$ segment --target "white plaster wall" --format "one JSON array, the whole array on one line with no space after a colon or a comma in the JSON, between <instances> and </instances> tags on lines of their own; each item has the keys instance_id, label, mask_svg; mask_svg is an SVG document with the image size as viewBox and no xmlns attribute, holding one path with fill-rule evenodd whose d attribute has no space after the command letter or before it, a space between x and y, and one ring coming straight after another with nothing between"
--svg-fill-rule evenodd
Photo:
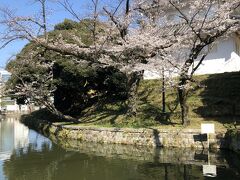
<instances>
[{"instance_id":1,"label":"white plaster wall","mask_svg":"<svg viewBox=\"0 0 240 180\"><path fill-rule=\"evenodd\" d=\"M211 74L222 73L227 72L240 71L240 56L237 54L236 49L236 44L235 37L230 37L229 39L225 40L219 42L208 55L195 73L196 75L207 74Z\"/></svg>"},{"instance_id":2,"label":"white plaster wall","mask_svg":"<svg viewBox=\"0 0 240 180\"><path fill-rule=\"evenodd\" d=\"M213 74L228 72L231 72L240 71L240 56L237 54L236 49L236 41L234 36L232 37L227 38L229 39L222 40L214 46L214 47L209 53L198 69L195 73L196 75ZM153 69L151 70L147 69L149 70L145 70L144 75L144 79L158 79L162 76L157 71ZM199 64L196 60L195 65ZM176 76L177 74L176 75L172 75L172 76Z\"/></svg>"},{"instance_id":3,"label":"white plaster wall","mask_svg":"<svg viewBox=\"0 0 240 180\"><path fill-rule=\"evenodd\" d=\"M220 59L224 58L226 60L230 59L231 55L232 52L236 52L236 43L235 38L237 37L233 36L235 37L230 37L227 39L219 41L209 53L205 59L206 60L216 59Z\"/></svg>"},{"instance_id":4,"label":"white plaster wall","mask_svg":"<svg viewBox=\"0 0 240 180\"><path fill-rule=\"evenodd\" d=\"M6 111L18 111L19 110L19 106L17 105L7 105L6 107Z\"/></svg>"},{"instance_id":5,"label":"white plaster wall","mask_svg":"<svg viewBox=\"0 0 240 180\"><path fill-rule=\"evenodd\" d=\"M20 112L20 110L19 105L15 104L16 105L7 105L5 106L6 110L6 111L13 112ZM28 105L21 105L21 111L28 111L29 110ZM34 110L38 110L40 108L34 107Z\"/></svg>"},{"instance_id":6,"label":"white plaster wall","mask_svg":"<svg viewBox=\"0 0 240 180\"><path fill-rule=\"evenodd\" d=\"M28 111L29 109L27 105L21 105L21 111Z\"/></svg>"},{"instance_id":7,"label":"white plaster wall","mask_svg":"<svg viewBox=\"0 0 240 180\"><path fill-rule=\"evenodd\" d=\"M145 70L144 73L143 77L144 76L143 78L146 80L155 79L160 79L161 78L161 74L159 73L155 70L151 71L152 70Z\"/></svg>"},{"instance_id":8,"label":"white plaster wall","mask_svg":"<svg viewBox=\"0 0 240 180\"><path fill-rule=\"evenodd\" d=\"M232 52L230 58L226 60L225 58L215 59L207 60L203 61L202 65L199 68L195 73L196 75L211 74L221 73L228 72L240 71L240 57L234 52Z\"/></svg>"}]
</instances>

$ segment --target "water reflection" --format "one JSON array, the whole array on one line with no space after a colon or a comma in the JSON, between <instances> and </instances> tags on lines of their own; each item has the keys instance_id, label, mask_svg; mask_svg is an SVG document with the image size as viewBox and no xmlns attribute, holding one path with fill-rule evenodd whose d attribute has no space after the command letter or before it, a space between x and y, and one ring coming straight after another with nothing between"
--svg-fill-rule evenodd
<instances>
[{"instance_id":1,"label":"water reflection","mask_svg":"<svg viewBox=\"0 0 240 180\"><path fill-rule=\"evenodd\" d=\"M196 179L207 179L210 177L203 177L203 165L208 165L209 161L216 166L217 177L213 179L240 179L240 157L230 152L226 152L222 151L218 152L196 151L187 149L157 149L145 147L126 146L118 145L109 145L89 143L82 143L78 141L72 141L60 142L54 138L53 141L59 143L57 145L46 138L33 131L29 130L21 124L9 120L5 120L0 123L1 139L1 143L0 154L7 157L0 159L0 179L19 180L43 180L54 179L59 180L63 179L76 180L74 179L83 180L143 180L147 179L150 180L163 179L170 180L181 179L185 180ZM18 132L20 136L15 136L14 132ZM6 151L10 154L5 153Z\"/></svg>"},{"instance_id":2,"label":"water reflection","mask_svg":"<svg viewBox=\"0 0 240 180\"><path fill-rule=\"evenodd\" d=\"M12 118L11 116L1 120L0 127L0 160L3 160L9 158L13 149L18 148L25 147L28 143L28 139L29 129L23 125L17 120L18 118L13 116Z\"/></svg>"}]
</instances>

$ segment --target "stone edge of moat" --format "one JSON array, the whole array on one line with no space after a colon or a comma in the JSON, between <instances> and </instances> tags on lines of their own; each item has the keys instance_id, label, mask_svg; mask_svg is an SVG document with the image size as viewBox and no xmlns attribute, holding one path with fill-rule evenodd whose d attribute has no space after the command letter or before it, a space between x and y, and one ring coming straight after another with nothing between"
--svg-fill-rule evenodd
<instances>
[{"instance_id":1,"label":"stone edge of moat","mask_svg":"<svg viewBox=\"0 0 240 180\"><path fill-rule=\"evenodd\" d=\"M51 123L41 120L31 120L22 120L23 123L30 128L42 133L50 137L53 136L58 139L62 140L67 139L99 143L119 144L132 145L142 146L163 147L189 148L202 149L207 149L207 139L206 135L200 134L200 129L177 129L171 130L165 129L143 128L136 129L132 128L112 128L102 127L80 126L62 125ZM211 149L228 149L240 153L240 131L236 131L234 132L230 131L228 132L216 132L215 134L211 134L209 140Z\"/></svg>"}]
</instances>

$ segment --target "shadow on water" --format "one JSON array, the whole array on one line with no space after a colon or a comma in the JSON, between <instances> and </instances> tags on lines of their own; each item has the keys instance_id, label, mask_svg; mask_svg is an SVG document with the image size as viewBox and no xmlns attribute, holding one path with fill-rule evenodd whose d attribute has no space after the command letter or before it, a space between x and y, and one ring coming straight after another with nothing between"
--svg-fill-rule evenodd
<instances>
[{"instance_id":1,"label":"shadow on water","mask_svg":"<svg viewBox=\"0 0 240 180\"><path fill-rule=\"evenodd\" d=\"M240 75L239 71L234 73L229 73L217 74L209 75L209 77L204 79L204 81L202 81L202 85L205 87L201 90L199 95L202 101L203 105L194 110L197 114L204 118L208 117L212 117L217 120L224 123L228 123L235 122L236 124L240 124L239 118L240 116L240 92L239 94L240 86Z\"/></svg>"}]
</instances>

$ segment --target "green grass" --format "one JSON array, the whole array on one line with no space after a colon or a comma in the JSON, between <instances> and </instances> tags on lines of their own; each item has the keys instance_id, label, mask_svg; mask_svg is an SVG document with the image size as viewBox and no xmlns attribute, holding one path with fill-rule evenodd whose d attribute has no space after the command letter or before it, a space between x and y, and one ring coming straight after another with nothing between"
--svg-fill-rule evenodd
<instances>
[{"instance_id":1,"label":"green grass","mask_svg":"<svg viewBox=\"0 0 240 180\"><path fill-rule=\"evenodd\" d=\"M106 104L100 107L93 107L86 109L80 119L82 123L76 125L87 126L116 127L132 127L137 128L141 127L174 128L182 128L180 117L180 108L178 104L177 92L176 89L172 88L167 89L166 96L167 112L169 112L170 116L168 120L161 119L161 106L162 102L161 85L161 80L146 80L141 82L138 92L138 113L136 117L130 117L126 115L127 107L126 102L118 102ZM196 88L190 92L188 100L189 110L189 116L191 124L188 128L200 128L200 124L203 122L210 122L215 123L217 130L224 130L240 124L240 72L236 72L234 73L227 73L211 75L196 76L195 80L201 84L201 87Z\"/></svg>"}]
</instances>

